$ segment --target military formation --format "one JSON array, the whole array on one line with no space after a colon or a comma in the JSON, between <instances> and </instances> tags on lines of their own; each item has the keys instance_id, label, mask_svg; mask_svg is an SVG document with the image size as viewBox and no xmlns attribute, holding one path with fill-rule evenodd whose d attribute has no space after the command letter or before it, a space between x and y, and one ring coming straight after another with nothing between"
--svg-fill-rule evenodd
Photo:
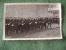
<instances>
[{"instance_id":1,"label":"military formation","mask_svg":"<svg viewBox=\"0 0 66 50\"><path fill-rule=\"evenodd\" d=\"M5 31L6 35L14 34L15 33L20 33L18 32L22 33L26 31L37 30L42 30L40 29L47 30L49 28L51 28L52 24L57 23L55 24L59 24L59 18L39 18L27 19L15 19L17 18L13 19L10 19L6 18L5 21Z\"/></svg>"}]
</instances>

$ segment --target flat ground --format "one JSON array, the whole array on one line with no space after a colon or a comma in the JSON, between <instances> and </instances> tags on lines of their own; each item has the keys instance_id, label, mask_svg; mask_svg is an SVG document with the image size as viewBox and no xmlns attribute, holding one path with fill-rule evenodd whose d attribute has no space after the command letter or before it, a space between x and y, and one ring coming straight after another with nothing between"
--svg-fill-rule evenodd
<instances>
[{"instance_id":1,"label":"flat ground","mask_svg":"<svg viewBox=\"0 0 66 50\"><path fill-rule=\"evenodd\" d=\"M60 30L59 25L55 24L51 26L53 27L52 28L47 30L41 29L43 30L37 30L27 31L26 33L26 31L22 33L15 34L8 37L7 35L7 38L43 38L56 37L60 37Z\"/></svg>"}]
</instances>

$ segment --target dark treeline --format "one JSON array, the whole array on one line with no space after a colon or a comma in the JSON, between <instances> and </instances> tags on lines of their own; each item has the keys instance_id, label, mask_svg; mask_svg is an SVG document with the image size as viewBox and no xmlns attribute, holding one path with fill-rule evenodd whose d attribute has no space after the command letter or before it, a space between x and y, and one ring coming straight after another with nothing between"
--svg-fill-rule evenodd
<instances>
[{"instance_id":1,"label":"dark treeline","mask_svg":"<svg viewBox=\"0 0 66 50\"><path fill-rule=\"evenodd\" d=\"M51 28L52 24L59 24L59 18L42 18L30 19L15 19L17 18L13 19L7 19L6 17L5 22L5 31L6 35L17 33L21 32L19 33L21 33L25 31L38 30L36 29L41 30L42 29L47 30L49 26L49 28Z\"/></svg>"}]
</instances>

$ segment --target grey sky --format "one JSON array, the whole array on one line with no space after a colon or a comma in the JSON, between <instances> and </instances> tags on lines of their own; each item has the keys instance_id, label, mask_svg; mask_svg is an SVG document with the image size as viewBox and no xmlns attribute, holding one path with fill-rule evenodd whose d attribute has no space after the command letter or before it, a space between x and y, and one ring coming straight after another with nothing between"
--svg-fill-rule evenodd
<instances>
[{"instance_id":1,"label":"grey sky","mask_svg":"<svg viewBox=\"0 0 66 50\"><path fill-rule=\"evenodd\" d=\"M39 6L33 5L7 5L6 8L6 15L4 16L9 17L20 17L25 18L29 17L33 18L38 17L48 17L50 15L54 15L49 13L48 12L48 6L44 5L37 5Z\"/></svg>"}]
</instances>

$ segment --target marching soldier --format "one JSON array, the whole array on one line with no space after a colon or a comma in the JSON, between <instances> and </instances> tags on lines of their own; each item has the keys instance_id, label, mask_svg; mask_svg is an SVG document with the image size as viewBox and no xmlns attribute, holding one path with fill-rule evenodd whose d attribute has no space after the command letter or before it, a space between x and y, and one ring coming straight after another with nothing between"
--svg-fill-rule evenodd
<instances>
[{"instance_id":1,"label":"marching soldier","mask_svg":"<svg viewBox=\"0 0 66 50\"><path fill-rule=\"evenodd\" d=\"M5 26L5 32L7 36L8 34L8 19L5 19L5 23L6 21Z\"/></svg>"},{"instance_id":2,"label":"marching soldier","mask_svg":"<svg viewBox=\"0 0 66 50\"><path fill-rule=\"evenodd\" d=\"M19 30L18 27L19 29L18 24L18 20L16 18L14 21L14 30L15 28L14 32L17 33L18 33Z\"/></svg>"},{"instance_id":3,"label":"marching soldier","mask_svg":"<svg viewBox=\"0 0 66 50\"><path fill-rule=\"evenodd\" d=\"M21 32L21 19L17 19L17 24L16 22L17 25L17 29L18 27L17 33Z\"/></svg>"},{"instance_id":4,"label":"marching soldier","mask_svg":"<svg viewBox=\"0 0 66 50\"><path fill-rule=\"evenodd\" d=\"M12 18L10 26L10 33L13 34L15 33L15 29L14 20Z\"/></svg>"},{"instance_id":5,"label":"marching soldier","mask_svg":"<svg viewBox=\"0 0 66 50\"><path fill-rule=\"evenodd\" d=\"M48 18L48 27L51 28L51 18Z\"/></svg>"},{"instance_id":6,"label":"marching soldier","mask_svg":"<svg viewBox=\"0 0 66 50\"><path fill-rule=\"evenodd\" d=\"M29 30L32 30L33 26L33 25L32 21L34 20L29 20L28 24L29 22Z\"/></svg>"},{"instance_id":7,"label":"marching soldier","mask_svg":"<svg viewBox=\"0 0 66 50\"><path fill-rule=\"evenodd\" d=\"M24 30L24 24L25 24L23 20L21 20L21 34Z\"/></svg>"},{"instance_id":8,"label":"marching soldier","mask_svg":"<svg viewBox=\"0 0 66 50\"><path fill-rule=\"evenodd\" d=\"M42 29L43 28L43 24L42 21L43 23L43 18L40 18L39 21L39 29Z\"/></svg>"},{"instance_id":9,"label":"marching soldier","mask_svg":"<svg viewBox=\"0 0 66 50\"><path fill-rule=\"evenodd\" d=\"M41 18L39 22L40 25L40 29L46 29L46 23L45 19Z\"/></svg>"}]
</instances>

